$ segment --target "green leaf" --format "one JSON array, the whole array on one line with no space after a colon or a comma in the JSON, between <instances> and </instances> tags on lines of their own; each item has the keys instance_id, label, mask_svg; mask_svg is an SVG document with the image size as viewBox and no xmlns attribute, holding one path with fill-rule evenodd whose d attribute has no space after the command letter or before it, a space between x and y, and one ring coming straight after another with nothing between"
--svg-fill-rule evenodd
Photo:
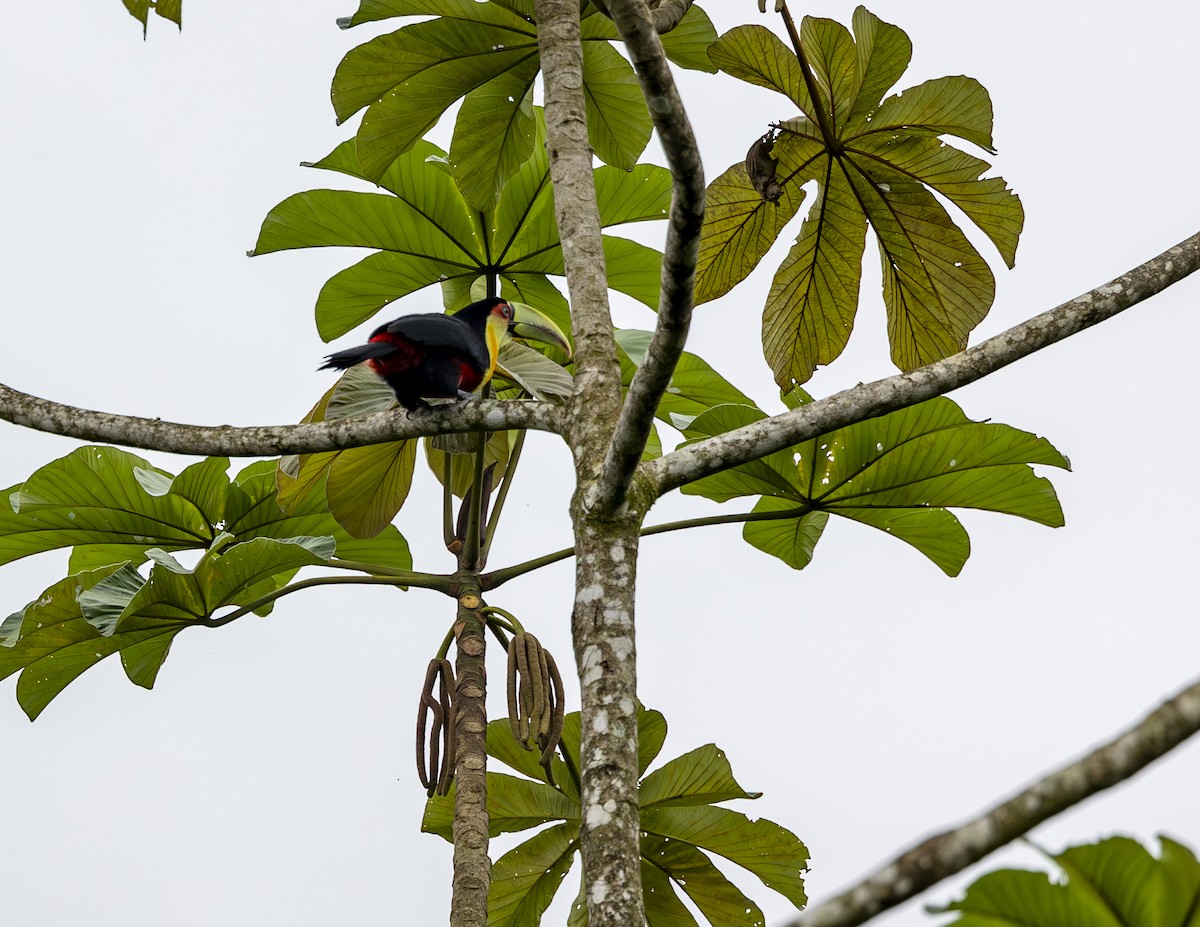
<instances>
[{"instance_id":1,"label":"green leaf","mask_svg":"<svg viewBox=\"0 0 1200 927\"><path fill-rule=\"evenodd\" d=\"M603 166L593 171L601 223L604 228L626 223L667 218L672 192L672 182L669 170L657 165L639 164L627 171L614 167Z\"/></svg>"},{"instance_id":2,"label":"green leaf","mask_svg":"<svg viewBox=\"0 0 1200 927\"><path fill-rule=\"evenodd\" d=\"M325 486L326 499L332 516L354 538L373 538L390 525L406 499L411 486L418 443L415 439L348 449L337 453L329 463Z\"/></svg>"},{"instance_id":3,"label":"green leaf","mask_svg":"<svg viewBox=\"0 0 1200 927\"><path fill-rule=\"evenodd\" d=\"M931 80L884 100L872 117L871 126L873 133L887 133L898 131L935 135L950 134L973 143L994 155L991 135L993 115L990 97L985 88L972 77L954 76Z\"/></svg>"},{"instance_id":4,"label":"green leaf","mask_svg":"<svg viewBox=\"0 0 1200 927\"><path fill-rule=\"evenodd\" d=\"M1009 189L1003 178L984 178L980 175L990 167L988 163L932 138L912 137L897 139L881 136L869 136L855 140L854 153L882 160L904 174L925 184L954 203L988 236L1010 268L1014 265L1016 249L1025 214L1018 196Z\"/></svg>"},{"instance_id":5,"label":"green leaf","mask_svg":"<svg viewBox=\"0 0 1200 927\"><path fill-rule=\"evenodd\" d=\"M340 122L363 105L368 106L356 137L358 157L365 173L373 178L382 176L389 165L434 126L448 107L464 95L507 72L524 71L537 57L536 37L531 26L494 4L480 4L478 22L443 18L407 26L391 34L380 36L348 53L335 72L332 97Z\"/></svg>"},{"instance_id":6,"label":"green leaf","mask_svg":"<svg viewBox=\"0 0 1200 927\"><path fill-rule=\"evenodd\" d=\"M451 267L436 260L384 251L371 255L331 277L321 288L315 309L318 332L323 341L332 341L371 318L392 301L433 284L457 277L470 277L475 270ZM427 311L435 311L438 306L429 306Z\"/></svg>"},{"instance_id":7,"label":"green leaf","mask_svg":"<svg viewBox=\"0 0 1200 927\"><path fill-rule=\"evenodd\" d=\"M797 182L783 185L783 196L775 203L765 200L752 185L744 164L738 163L730 167L707 187L705 215L699 246L696 274L695 299L697 304L721 297L748 276L775 242L783 228L796 214L805 197L805 192Z\"/></svg>"},{"instance_id":8,"label":"green leaf","mask_svg":"<svg viewBox=\"0 0 1200 927\"><path fill-rule=\"evenodd\" d=\"M854 71L855 85L852 92L854 102L850 108L849 122L854 122L864 117L877 107L883 95L899 80L911 60L912 46L908 36L900 29L879 19L862 6L855 8L852 22L856 43L856 65Z\"/></svg>"},{"instance_id":9,"label":"green leaf","mask_svg":"<svg viewBox=\"0 0 1200 927\"><path fill-rule=\"evenodd\" d=\"M678 897L665 871L647 861L646 856L655 854L653 838L642 838L642 859L640 864L644 911L648 927L694 927L698 923ZM585 887L581 880L580 894L572 914L578 909L583 916L577 920L573 917L568 923L568 927L587 924Z\"/></svg>"},{"instance_id":10,"label":"green leaf","mask_svg":"<svg viewBox=\"0 0 1200 927\"><path fill-rule=\"evenodd\" d=\"M893 361L900 369L909 370L954 354L965 348L969 333L984 318L995 296L995 281L990 269L931 193L920 184L898 181L888 182L860 176L850 180L876 234L883 270L883 295L888 314L888 329Z\"/></svg>"},{"instance_id":11,"label":"green leaf","mask_svg":"<svg viewBox=\"0 0 1200 927\"><path fill-rule=\"evenodd\" d=\"M693 5L673 30L660 36L664 51L670 60L681 67L713 73L718 71L708 55L708 49L717 38L717 33L707 13L697 5Z\"/></svg>"},{"instance_id":12,"label":"green leaf","mask_svg":"<svg viewBox=\"0 0 1200 927\"><path fill-rule=\"evenodd\" d=\"M497 363L496 375L512 381L535 399L551 399L569 397L573 390L573 377L564 368L533 348L514 342L509 342L501 348Z\"/></svg>"},{"instance_id":13,"label":"green leaf","mask_svg":"<svg viewBox=\"0 0 1200 927\"><path fill-rule=\"evenodd\" d=\"M174 550L207 546L214 534L208 519L192 500L172 491L158 496L148 493L137 477L138 470L170 478L133 454L115 448L87 446L42 467L20 486L0 493L0 565L32 554L77 545L124 545L155 546Z\"/></svg>"},{"instance_id":14,"label":"green leaf","mask_svg":"<svg viewBox=\"0 0 1200 927\"><path fill-rule=\"evenodd\" d=\"M794 569L803 569L811 561L815 547L823 533L828 520L828 513L817 511L778 520L747 522L743 529L743 537L746 542L764 552L776 557ZM754 514L769 513L797 512L798 506L795 500L763 495L751 510Z\"/></svg>"},{"instance_id":15,"label":"green leaf","mask_svg":"<svg viewBox=\"0 0 1200 927\"><path fill-rule=\"evenodd\" d=\"M466 95L458 114L450 156L456 182L468 203L481 210L493 209L504 183L530 156L534 138L533 88L539 65L536 58L530 58L514 70L504 72Z\"/></svg>"},{"instance_id":16,"label":"green leaf","mask_svg":"<svg viewBox=\"0 0 1200 927\"><path fill-rule=\"evenodd\" d=\"M641 838L642 870L653 869L667 877L683 890L713 927L762 927L765 923L761 910L717 869L705 854L693 846L659 837L647 835ZM679 908L664 899L661 892L655 892L655 908L663 908L667 923L677 922ZM650 888L657 888L661 883L652 877ZM647 910L647 921L651 920Z\"/></svg>"},{"instance_id":17,"label":"green leaf","mask_svg":"<svg viewBox=\"0 0 1200 927\"><path fill-rule=\"evenodd\" d=\"M682 67L714 73L717 69L708 57L708 48L717 38L715 29L707 14L698 6L693 5L672 31L659 36L668 59ZM581 36L585 44L599 40L619 40L619 35L613 22L592 7L586 5L582 14Z\"/></svg>"},{"instance_id":18,"label":"green leaf","mask_svg":"<svg viewBox=\"0 0 1200 927\"><path fill-rule=\"evenodd\" d=\"M542 111L533 107L532 155L506 180L493 207L482 211L472 208L447 172L444 151L423 140L391 164L379 182L390 194L315 189L289 198L273 209L264 222L254 254L301 247L345 246L381 249L333 275L322 288L316 304L317 329L325 340L336 338L364 322L395 300L437 282L443 284L446 307L462 308L470 302L471 287L489 272L499 275L505 295L512 293L550 313L563 331L570 331L568 303L544 275L564 273L561 246L554 217ZM672 187L668 170L641 164L628 172L606 167L596 169L598 205L604 227L666 217ZM623 239L607 238L605 244L613 287L657 308L662 256L655 250ZM368 180L351 143L342 144L314 166ZM297 489L310 492L316 484L311 480Z\"/></svg>"},{"instance_id":19,"label":"green leaf","mask_svg":"<svg viewBox=\"0 0 1200 927\"><path fill-rule=\"evenodd\" d=\"M824 18L804 16L800 29L801 45L805 50L821 91L832 99L833 119L835 134L844 126L854 102L857 66L857 50L848 30L836 21ZM822 100L823 108L829 112L828 101Z\"/></svg>"},{"instance_id":20,"label":"green leaf","mask_svg":"<svg viewBox=\"0 0 1200 927\"><path fill-rule=\"evenodd\" d=\"M843 350L848 342L858 304L861 264L867 225L854 192L839 163L823 157L817 199L801 227L800 234L774 277L762 318L763 350L781 388L807 381L819 365L831 363Z\"/></svg>"},{"instance_id":21,"label":"green leaf","mask_svg":"<svg viewBox=\"0 0 1200 927\"><path fill-rule=\"evenodd\" d=\"M764 819L752 820L737 812L712 806L694 807L667 807L659 806L642 812L642 829L650 834L686 843L719 855L750 871L768 887L782 894L799 909L807 902L803 886L803 874L807 865L808 853L803 844L788 830Z\"/></svg>"},{"instance_id":22,"label":"green leaf","mask_svg":"<svg viewBox=\"0 0 1200 927\"><path fill-rule=\"evenodd\" d=\"M781 389L807 380L817 368L841 355L854 324L866 227L874 229L881 254L892 360L905 371L950 355L964 348L970 333L986 315L996 295L991 271L933 194L946 196L989 237L1011 268L1024 217L1020 201L1000 177L984 177L988 164L940 142L938 136L954 135L991 151L992 109L986 90L970 77L949 77L929 81L880 102L882 96L899 79L911 57L911 44L904 32L859 7L853 16L854 35L833 20L805 17L798 34L821 94L819 121L794 53L767 29L743 25L722 36L709 51L715 64L739 79L789 95L803 115L775 124L780 135L772 151L783 208L771 213L751 186L744 167L736 164L709 187L712 210L703 229L696 298L709 300L727 292L757 265L800 205L801 185L815 181L816 190L795 245L776 273L763 316L763 350Z\"/></svg>"},{"instance_id":23,"label":"green leaf","mask_svg":"<svg viewBox=\"0 0 1200 927\"><path fill-rule=\"evenodd\" d=\"M717 67L734 77L753 84L773 90L788 97L803 112L815 119L815 111L795 55L772 31L760 25L741 25L735 27L715 41L708 51L709 58Z\"/></svg>"},{"instance_id":24,"label":"green leaf","mask_svg":"<svg viewBox=\"0 0 1200 927\"><path fill-rule=\"evenodd\" d=\"M686 427L696 416L718 405L730 404L754 407L753 401L717 372L706 361L694 354L683 352L673 373L671 381L655 412L659 418L677 428ZM628 386L634 372L643 363L653 332L634 329L623 329L615 332L614 336L628 363L623 370L623 384Z\"/></svg>"},{"instance_id":25,"label":"green leaf","mask_svg":"<svg viewBox=\"0 0 1200 927\"><path fill-rule=\"evenodd\" d=\"M489 836L535 828L552 820L578 820L579 804L545 783L489 771L487 775L489 826ZM421 826L422 832L433 833L452 843L452 828L454 813L454 787L446 796L433 796L428 800Z\"/></svg>"},{"instance_id":26,"label":"green leaf","mask_svg":"<svg viewBox=\"0 0 1200 927\"><path fill-rule=\"evenodd\" d=\"M427 3L374 0L364 3L346 25L403 16L432 15L440 18L407 26L369 41L347 53L334 76L332 99L340 123L365 106L367 110L357 135L357 154L367 175L374 179L433 126L448 107L465 95L452 147L463 158L486 166L492 180L516 163L523 142L484 132L484 123L512 122L511 111L519 108L540 67L531 5L523 0L474 4L465 0L443 0ZM618 38L611 23L592 10L583 19L584 92L587 101L590 142L604 162L630 169L649 140L651 122L630 65L609 42ZM710 20L695 6L662 42L669 57L682 66L712 70L704 51L716 35ZM489 179L472 176L467 195L476 205L485 205ZM494 162L489 162L484 151L493 146L505 152ZM488 97L496 106L486 109Z\"/></svg>"},{"instance_id":27,"label":"green leaf","mask_svg":"<svg viewBox=\"0 0 1200 927\"><path fill-rule=\"evenodd\" d=\"M711 744L671 761L644 778L639 789L643 820L659 822L654 826L643 825L642 850L643 892L648 924L669 927L696 923L675 893L672 880L684 890L712 925L732 926L762 922L758 907L720 873L701 850L706 847L739 863L791 899L804 899L798 872L807 854L792 834L766 821L749 822L744 816L709 806L709 802L758 797L736 783L724 754ZM528 777L524 779L488 772L488 806L492 835L562 822L537 834L495 863L489 901L489 924L535 925L561 882L578 847L581 808L568 765L555 759L556 788L548 784L536 752L522 749L513 738L506 718L488 724L487 747L489 755ZM661 713L638 707L639 770L644 771L658 754L668 729ZM454 805L453 789L451 795L428 800L422 829L450 840ZM576 711L565 716L560 749L572 758L573 769L579 769L580 717ZM737 849L717 833L723 823L760 844ZM699 805L699 812L716 812L717 816L660 817L659 809L671 811ZM567 923L580 926L587 923L582 887ZM707 843L699 845L675 833L700 835Z\"/></svg>"},{"instance_id":28,"label":"green leaf","mask_svg":"<svg viewBox=\"0 0 1200 927\"><path fill-rule=\"evenodd\" d=\"M230 515L225 529L240 538L265 537L279 539L329 536L336 542L336 555L342 559L371 563L395 569L408 570L412 568L412 557L406 540L393 526L374 537L361 539L350 536L337 522L330 512L322 495L317 493L295 501L285 514L277 502L275 463L271 461L260 461L250 465L237 475L230 497Z\"/></svg>"},{"instance_id":29,"label":"green leaf","mask_svg":"<svg viewBox=\"0 0 1200 927\"><path fill-rule=\"evenodd\" d=\"M600 160L623 170L632 170L649 140L653 126L633 67L608 42L587 42L583 44L584 90L589 141Z\"/></svg>"},{"instance_id":30,"label":"green leaf","mask_svg":"<svg viewBox=\"0 0 1200 927\"><path fill-rule=\"evenodd\" d=\"M780 519L748 522L742 534L748 542L799 570L807 565L824 528L824 513L837 515L875 527L917 548L949 575L958 575L970 552L968 537L948 508L974 508L1014 515L1054 527L1064 523L1061 508L1050 482L1033 474L1031 463L1068 468L1070 463L1046 440L1003 424L973 422L949 399L937 399L856 424L758 460L713 475L683 487L682 491L720 501L747 495L762 495L753 512L780 514ZM713 408L687 424L684 432L691 440L726 432L761 419L764 413L741 404Z\"/></svg>"},{"instance_id":31,"label":"green leaf","mask_svg":"<svg viewBox=\"0 0 1200 927\"><path fill-rule=\"evenodd\" d=\"M488 906L488 927L536 927L573 862L578 842L578 824L565 823L546 829L502 856L492 867Z\"/></svg>"},{"instance_id":32,"label":"green leaf","mask_svg":"<svg viewBox=\"0 0 1200 927\"><path fill-rule=\"evenodd\" d=\"M334 386L325 408L324 420L334 420L357 415L367 415L389 410L397 405L394 393L388 384L366 366L360 364L345 370Z\"/></svg>"},{"instance_id":33,"label":"green leaf","mask_svg":"<svg viewBox=\"0 0 1200 927\"><path fill-rule=\"evenodd\" d=\"M654 310L658 309L662 269L662 256L660 252L636 242L606 234L603 238L603 247L608 273L608 283L609 287L632 297Z\"/></svg>"},{"instance_id":34,"label":"green leaf","mask_svg":"<svg viewBox=\"0 0 1200 927\"><path fill-rule=\"evenodd\" d=\"M639 800L643 809L666 805L701 805L736 799L751 799L760 797L761 793L751 793L744 790L733 777L732 770L724 753L713 744L708 744L689 753L671 760L643 779L639 791Z\"/></svg>"},{"instance_id":35,"label":"green leaf","mask_svg":"<svg viewBox=\"0 0 1200 927\"><path fill-rule=\"evenodd\" d=\"M1190 849L1162 835L1160 859L1155 859L1142 845L1126 837L1113 837L1091 845L1076 846L1051 857L1062 869L1067 879L1052 882L1046 874L1007 869L988 873L969 886L964 898L938 910L942 913L955 913L954 927L1003 927L1007 925L1048 924L1114 927L1193 927L1200 904L1200 864Z\"/></svg>"},{"instance_id":36,"label":"green leaf","mask_svg":"<svg viewBox=\"0 0 1200 927\"><path fill-rule=\"evenodd\" d=\"M185 625L178 623L169 623L104 636L84 618L77 597L111 575L115 568L108 567L101 570L70 576L54 584L23 611L20 637L0 648L0 679L22 669L16 691L18 702L31 720L35 720L49 703L73 680L107 656L157 637L171 637Z\"/></svg>"}]
</instances>

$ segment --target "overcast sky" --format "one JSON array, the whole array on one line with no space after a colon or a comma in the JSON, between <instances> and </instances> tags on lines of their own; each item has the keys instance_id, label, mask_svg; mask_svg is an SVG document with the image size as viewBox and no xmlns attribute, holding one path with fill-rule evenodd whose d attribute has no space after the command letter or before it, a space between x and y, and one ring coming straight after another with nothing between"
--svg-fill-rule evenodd
<instances>
[{"instance_id":1,"label":"overcast sky","mask_svg":"<svg viewBox=\"0 0 1200 927\"><path fill-rule=\"evenodd\" d=\"M831 523L810 567L799 574L743 544L736 526L649 538L642 547L637 618L641 696L671 722L664 758L714 740L726 750L741 784L766 796L737 808L793 828L813 854L809 893L817 901L920 837L966 817L1129 724L1200 671L1195 593L1196 503L1189 490L1198 447L1191 388L1200 333L1200 281L1189 281L1118 318L953 395L968 413L1045 435L1073 461L1074 473L1051 472L1069 523L1057 531L1002 516L965 513L974 555L953 581L912 549L864 526ZM4 299L0 382L61 402L202 424L295 422L329 384L311 310L322 281L359 255L327 249L246 259L266 211L290 193L339 181L297 166L325 154L352 131L334 126L328 84L339 57L372 33L334 28L353 0L188 1L183 35L155 20L147 43L117 0L75 1L0 35ZM424 800L412 769L412 725L423 669L451 619L450 603L431 593L318 589L283 602L270 618L180 635L152 693L130 686L113 659L82 676L31 726L4 682L0 705L7 799L0 833L1 910L9 924L122 926L443 923L448 909L450 846L417 830ZM1170 2L993 5L879 0L871 10L910 33L915 59L900 86L965 72L989 87L996 112L997 169L1021 195L1028 219L1012 273L984 248L998 275L998 300L973 342L1102 283L1195 232L1200 221L1195 94L1197 8ZM1200 847L1200 745L1189 745L1127 784L1033 832L1051 849L1120 831L1146 838L1162 831ZM759 344L760 305L794 229L741 288L697 312L690 346L770 410L780 409ZM534 436L492 558L497 567L568 545L568 454L554 437ZM783 97L719 76L685 74L682 85L711 179L733 163L770 121L795 114ZM570 562L506 586L491 601L514 612L569 666ZM817 396L890 373L875 258L869 251L859 321L846 356L811 382ZM422 472L398 523L425 569L443 571L434 480ZM0 487L18 482L77 443L1 424ZM0 569L0 616L20 607L65 572L65 555L49 554ZM654 508L650 522L736 508L673 495ZM753 0L708 0L719 30L760 18ZM778 924L789 904L753 881L741 883ZM849 21L852 3L828 2L794 10ZM620 302L618 323L650 328L649 311ZM396 312L435 308L430 291L402 301ZM914 902L887 923L931 923ZM1030 850L1012 850L985 863L1037 861ZM926 894L924 903L949 901L963 880ZM174 473L189 460L150 455Z\"/></svg>"}]
</instances>

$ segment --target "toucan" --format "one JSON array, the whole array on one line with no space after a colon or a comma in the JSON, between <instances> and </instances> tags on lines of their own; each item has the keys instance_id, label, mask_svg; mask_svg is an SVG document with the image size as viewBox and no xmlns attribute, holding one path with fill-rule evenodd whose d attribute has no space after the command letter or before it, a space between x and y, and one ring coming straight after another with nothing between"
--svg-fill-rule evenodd
<instances>
[{"instance_id":1,"label":"toucan","mask_svg":"<svg viewBox=\"0 0 1200 927\"><path fill-rule=\"evenodd\" d=\"M363 361L392 388L400 404L410 411L428 406L428 398L466 399L489 382L495 370L500 347L512 336L550 343L570 351L568 339L550 319L523 303L519 310L502 298L490 297L474 303L453 314L429 313L407 315L382 325L370 334L369 343L330 354L321 369L346 369Z\"/></svg>"}]
</instances>

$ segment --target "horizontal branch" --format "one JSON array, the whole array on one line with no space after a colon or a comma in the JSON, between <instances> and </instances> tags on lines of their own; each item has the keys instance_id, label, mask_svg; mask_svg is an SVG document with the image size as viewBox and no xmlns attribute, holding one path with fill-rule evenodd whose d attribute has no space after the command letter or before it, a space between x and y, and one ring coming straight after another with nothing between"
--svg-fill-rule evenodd
<instances>
[{"instance_id":1,"label":"horizontal branch","mask_svg":"<svg viewBox=\"0 0 1200 927\"><path fill-rule=\"evenodd\" d=\"M1053 772L1020 793L961 826L926 839L841 894L804 912L784 927L854 927L915 896L940 881L959 872L1043 822L1095 794L1123 782L1200 731L1200 681L1196 682L1151 712L1144 720L1088 755Z\"/></svg>"},{"instance_id":2,"label":"horizontal branch","mask_svg":"<svg viewBox=\"0 0 1200 927\"><path fill-rule=\"evenodd\" d=\"M1031 319L969 349L916 370L858 386L792 410L672 452L646 465L658 484L659 494L845 426L922 402L978 380L1041 349L1106 320L1169 287L1200 268L1200 232L1162 254L1110 282Z\"/></svg>"},{"instance_id":3,"label":"horizontal branch","mask_svg":"<svg viewBox=\"0 0 1200 927\"><path fill-rule=\"evenodd\" d=\"M545 402L476 400L407 413L401 410L309 424L237 427L228 425L201 426L87 410L35 397L0 384L0 420L51 434L172 453L207 456L266 457L337 450L435 434L484 430L530 429L559 432L560 407Z\"/></svg>"}]
</instances>

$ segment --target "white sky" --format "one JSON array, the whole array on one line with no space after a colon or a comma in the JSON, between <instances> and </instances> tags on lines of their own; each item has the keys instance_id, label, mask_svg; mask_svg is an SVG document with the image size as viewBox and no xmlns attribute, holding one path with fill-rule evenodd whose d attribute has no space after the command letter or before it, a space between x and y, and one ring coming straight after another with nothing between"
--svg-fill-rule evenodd
<instances>
[{"instance_id":1,"label":"white sky","mask_svg":"<svg viewBox=\"0 0 1200 927\"><path fill-rule=\"evenodd\" d=\"M810 568L798 574L748 547L730 526L646 540L641 564L638 623L642 698L672 723L664 757L716 740L744 786L767 794L740 809L790 826L811 849L810 895L818 900L925 834L969 815L1132 722L1200 670L1195 601L1195 504L1186 487L1200 445L1189 425L1200 283L1190 281L1119 318L953 395L969 414L1044 434L1072 459L1075 473L1050 472L1069 519L1061 531L988 514L965 514L975 554L954 581L909 548L863 526L831 524ZM5 306L0 381L41 396L95 408L201 423L294 422L327 386L311 308L322 280L358 257L330 249L246 259L265 213L287 194L339 181L298 167L345 139L328 106L328 83L341 54L371 34L334 28L352 2L188 3L183 36L156 20L147 44L116 0L67 3L0 36ZM202 925L443 923L448 906L450 846L417 831L424 798L412 772L412 721L421 675L451 616L450 603L426 592L316 590L283 603L270 618L180 636L152 694L128 684L113 660L84 675L30 726L5 683L0 709L7 799L0 836L4 920L28 925ZM947 74L970 73L990 88L996 111L997 168L1021 195L1028 217L1015 272L998 271L999 296L976 341L1107 280L1195 232L1200 211L1194 111L1196 7L1154 0L1137 5L917 3L878 0L871 9L914 39L914 64L900 86ZM1049 848L1118 831L1148 837L1161 830L1200 847L1200 746L1189 745L1132 782L1033 832ZM697 312L692 347L768 408L778 408L758 342L760 306L786 240L742 288ZM566 455L553 438L535 440L492 560L498 567L568 545ZM683 85L711 179L739 158L768 121L793 114L785 99L722 77L686 75ZM503 589L491 600L519 615L569 665L570 564L561 564ZM845 358L811 383L817 395L889 373L873 257L857 331ZM17 482L76 443L1 424L0 487ZM433 477L423 474L399 522L425 569L443 570ZM49 554L0 570L0 616L21 606L64 572L65 556ZM741 20L762 22L753 0L708 0L721 32ZM715 509L676 495L654 509L653 524ZM741 883L777 923L789 905L756 883ZM828 2L798 10L849 21L852 3ZM892 925L929 922L913 902L887 918ZM618 322L649 327L651 313L622 303ZM432 307L432 292L405 300L398 312ZM1036 859L1021 849L994 856L986 865ZM924 903L948 901L962 880L927 894ZM155 461L177 473L188 461L159 455Z\"/></svg>"}]
</instances>

